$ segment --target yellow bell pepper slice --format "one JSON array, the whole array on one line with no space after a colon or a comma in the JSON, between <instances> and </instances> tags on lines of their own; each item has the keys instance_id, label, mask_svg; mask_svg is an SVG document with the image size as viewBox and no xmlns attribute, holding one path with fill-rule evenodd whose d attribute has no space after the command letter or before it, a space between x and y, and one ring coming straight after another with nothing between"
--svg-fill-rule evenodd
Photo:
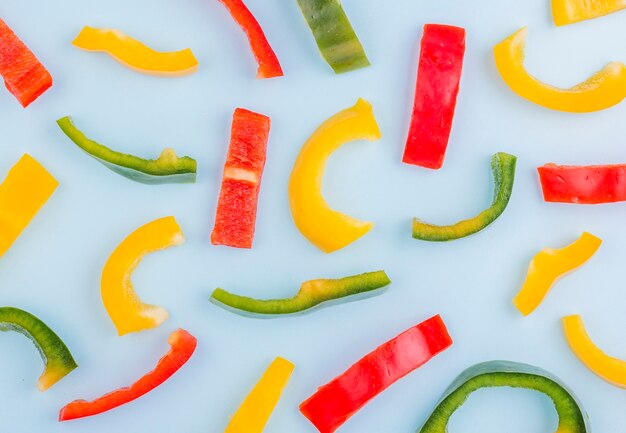
<instances>
[{"instance_id":1,"label":"yellow bell pepper slice","mask_svg":"<svg viewBox=\"0 0 626 433\"><path fill-rule=\"evenodd\" d=\"M227 426L225 433L261 433L264 429L266 424L291 376L294 366L291 362L278 356L272 363L239 408Z\"/></svg>"},{"instance_id":2,"label":"yellow bell pepper slice","mask_svg":"<svg viewBox=\"0 0 626 433\"><path fill-rule=\"evenodd\" d=\"M571 349L578 358L592 371L603 379L612 384L619 387L626 388L626 362L608 355L595 345L588 334L581 316L577 315L573 315L562 318L562 321L565 337Z\"/></svg>"},{"instance_id":3,"label":"yellow bell pepper slice","mask_svg":"<svg viewBox=\"0 0 626 433\"><path fill-rule=\"evenodd\" d=\"M0 256L4 255L39 210L46 202L58 186L58 182L44 167L28 154L24 154L21 158L10 170L6 178L0 186Z\"/></svg>"},{"instance_id":4,"label":"yellow bell pepper slice","mask_svg":"<svg viewBox=\"0 0 626 433\"><path fill-rule=\"evenodd\" d=\"M355 105L334 115L322 124L309 138L302 148L293 167L289 184L289 198L292 217L297 227L306 238L324 252L329 253L342 248L353 242L371 230L373 223L358 220L330 208L324 199L321 191L323 174L328 157L343 144L355 140L363 139L372 141L380 139L381 134L375 118L371 104L360 98Z\"/></svg>"},{"instance_id":5,"label":"yellow bell pepper slice","mask_svg":"<svg viewBox=\"0 0 626 433\"><path fill-rule=\"evenodd\" d=\"M190 74L197 70L198 62L190 48L174 52L158 52L117 30L111 29L99 29L85 26L72 43L75 46L85 50L92 51L105 52L121 63L134 70L147 74L171 76Z\"/></svg>"},{"instance_id":6,"label":"yellow bell pepper slice","mask_svg":"<svg viewBox=\"0 0 626 433\"><path fill-rule=\"evenodd\" d=\"M610 14L626 8L626 0L552 0L552 10L554 21L557 26L561 26Z\"/></svg>"},{"instance_id":7,"label":"yellow bell pepper slice","mask_svg":"<svg viewBox=\"0 0 626 433\"><path fill-rule=\"evenodd\" d=\"M553 284L561 277L581 266L591 258L601 245L602 240L592 234L584 232L575 242L561 249L546 248L537 254L530 263L526 279L520 291L512 302L520 312L526 316L533 312L539 305L545 297Z\"/></svg>"},{"instance_id":8,"label":"yellow bell pepper slice","mask_svg":"<svg viewBox=\"0 0 626 433\"><path fill-rule=\"evenodd\" d=\"M131 275L145 255L155 251L182 244L184 240L184 236L174 217L168 216L151 222L141 227L129 235L113 252L106 263L102 272L101 283L101 293L104 305L120 336L129 333L157 327L169 317L168 312L161 307L142 303L134 290L131 280Z\"/></svg>"},{"instance_id":9,"label":"yellow bell pepper slice","mask_svg":"<svg viewBox=\"0 0 626 433\"><path fill-rule=\"evenodd\" d=\"M601 70L585 81L569 89L562 89L543 83L527 72L524 66L525 52L525 43L528 30L524 27L494 47L495 63L500 74L508 86L518 95L546 108L560 111L581 113L603 110L619 103L626 97L626 66L620 62L609 63Z\"/></svg>"}]
</instances>

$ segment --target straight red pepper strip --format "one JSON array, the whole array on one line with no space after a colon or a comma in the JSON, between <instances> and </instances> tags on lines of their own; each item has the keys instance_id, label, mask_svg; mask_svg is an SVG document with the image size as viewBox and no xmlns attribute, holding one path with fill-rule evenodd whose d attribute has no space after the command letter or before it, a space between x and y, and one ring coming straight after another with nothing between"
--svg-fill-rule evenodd
<instances>
[{"instance_id":1,"label":"straight red pepper strip","mask_svg":"<svg viewBox=\"0 0 626 433\"><path fill-rule=\"evenodd\" d=\"M92 401L76 400L62 408L59 415L59 421L65 421L99 414L115 408L134 400L153 390L167 380L187 362L194 352L197 344L196 338L184 330L178 329L171 334L168 340L171 347L170 351L160 359L155 369L141 378L130 387L118 389Z\"/></svg>"},{"instance_id":2,"label":"straight red pepper strip","mask_svg":"<svg viewBox=\"0 0 626 433\"><path fill-rule=\"evenodd\" d=\"M545 202L557 202L581 204L596 204L626 201L626 164L585 166L560 166L553 164L547 164L538 168Z\"/></svg>"},{"instance_id":3,"label":"straight red pepper strip","mask_svg":"<svg viewBox=\"0 0 626 433\"><path fill-rule=\"evenodd\" d=\"M453 121L463 64L465 49L465 29L457 27L434 24L426 24L422 38L412 119L402 162L438 170L443 163Z\"/></svg>"},{"instance_id":4,"label":"straight red pepper strip","mask_svg":"<svg viewBox=\"0 0 626 433\"><path fill-rule=\"evenodd\" d=\"M422 365L452 345L452 340L441 317L436 315L399 335L376 349L357 362L344 373L318 389L316 393L300 405L300 410L315 426L322 433L333 433L349 418L373 398L395 382Z\"/></svg>"},{"instance_id":5,"label":"straight red pepper strip","mask_svg":"<svg viewBox=\"0 0 626 433\"><path fill-rule=\"evenodd\" d=\"M283 72L280 64L263 31L258 22L242 0L220 0L227 8L235 21L237 22L247 35L253 53L259 65L257 78L269 78L283 76Z\"/></svg>"}]
</instances>

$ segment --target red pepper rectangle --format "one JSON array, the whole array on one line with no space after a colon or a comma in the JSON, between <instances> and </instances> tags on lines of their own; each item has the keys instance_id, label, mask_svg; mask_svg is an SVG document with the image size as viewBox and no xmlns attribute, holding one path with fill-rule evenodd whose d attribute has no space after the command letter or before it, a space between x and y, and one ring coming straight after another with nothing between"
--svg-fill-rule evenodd
<instances>
[{"instance_id":1,"label":"red pepper rectangle","mask_svg":"<svg viewBox=\"0 0 626 433\"><path fill-rule=\"evenodd\" d=\"M584 166L560 166L553 164L548 164L538 168L545 202L556 202L580 204L596 204L626 201L626 164Z\"/></svg>"},{"instance_id":2,"label":"red pepper rectangle","mask_svg":"<svg viewBox=\"0 0 626 433\"><path fill-rule=\"evenodd\" d=\"M465 29L457 27L427 23L424 28L418 69L414 103L409 132L403 157L403 162L433 169L440 169L444 160L453 121L461 76L465 51Z\"/></svg>"},{"instance_id":3,"label":"red pepper rectangle","mask_svg":"<svg viewBox=\"0 0 626 433\"><path fill-rule=\"evenodd\" d=\"M357 362L344 373L318 389L316 393L300 405L300 410L316 427L322 433L333 433L348 419L369 401L395 382L422 365L452 345L452 340L441 317L436 315L399 335L376 349Z\"/></svg>"}]
</instances>

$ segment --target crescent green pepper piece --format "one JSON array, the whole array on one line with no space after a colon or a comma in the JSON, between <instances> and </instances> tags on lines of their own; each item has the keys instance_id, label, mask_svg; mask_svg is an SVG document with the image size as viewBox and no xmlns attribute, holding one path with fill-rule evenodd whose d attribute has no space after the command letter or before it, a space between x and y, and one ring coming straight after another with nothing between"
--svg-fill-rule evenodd
<instances>
[{"instance_id":1,"label":"crescent green pepper piece","mask_svg":"<svg viewBox=\"0 0 626 433\"><path fill-rule=\"evenodd\" d=\"M299 291L294 297L286 299L262 300L236 295L219 288L214 291L210 299L213 303L237 314L252 317L268 317L279 315L295 314L336 301L351 301L362 299L380 294L382 288L390 284L390 280L384 271L377 271L338 279L318 279L304 282Z\"/></svg>"},{"instance_id":2,"label":"crescent green pepper piece","mask_svg":"<svg viewBox=\"0 0 626 433\"><path fill-rule=\"evenodd\" d=\"M56 121L60 128L74 143L91 156L113 171L135 181L147 184L178 183L194 183L196 178L196 161L188 156L178 157L173 149L169 148L164 149L158 159L153 160L145 159L115 151L86 137L73 123L71 117L67 116Z\"/></svg>"},{"instance_id":3,"label":"crescent green pepper piece","mask_svg":"<svg viewBox=\"0 0 626 433\"><path fill-rule=\"evenodd\" d=\"M369 66L370 63L361 44L350 23L343 9L339 0L297 0L302 13L314 36L321 54L334 71L338 74Z\"/></svg>"},{"instance_id":4,"label":"crescent green pepper piece","mask_svg":"<svg viewBox=\"0 0 626 433\"><path fill-rule=\"evenodd\" d=\"M47 389L75 369L77 365L70 352L61 339L43 322L33 315L23 310L11 307L0 307L0 331L16 331L26 336L35 344L41 355L45 365L45 369L38 382L38 388L42 391Z\"/></svg>"},{"instance_id":5,"label":"crescent green pepper piece","mask_svg":"<svg viewBox=\"0 0 626 433\"><path fill-rule=\"evenodd\" d=\"M507 206L511 196L514 183L516 163L517 158L512 155L500 152L493 155L491 161L491 165L494 181L494 195L492 205L473 218L461 221L453 225L445 226L441 226L430 224L414 218L412 232L413 238L422 240L435 242L448 241L459 239L481 231L492 223L503 213Z\"/></svg>"},{"instance_id":6,"label":"crescent green pepper piece","mask_svg":"<svg viewBox=\"0 0 626 433\"><path fill-rule=\"evenodd\" d=\"M590 425L587 415L574 395L559 379L542 369L525 364L505 361L491 361L473 366L463 372L447 389L439 403L418 433L446 433L449 420L455 411L466 401L470 394L482 388L499 387L508 387L530 389L544 394L552 400L559 418L557 433L586 433L591 431Z\"/></svg>"}]
</instances>

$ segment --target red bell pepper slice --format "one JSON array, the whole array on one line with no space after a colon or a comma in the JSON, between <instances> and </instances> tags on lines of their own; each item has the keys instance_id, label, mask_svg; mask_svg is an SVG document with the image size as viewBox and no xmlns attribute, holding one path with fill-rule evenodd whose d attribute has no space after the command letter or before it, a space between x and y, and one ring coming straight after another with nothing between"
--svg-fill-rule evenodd
<instances>
[{"instance_id":1,"label":"red bell pepper slice","mask_svg":"<svg viewBox=\"0 0 626 433\"><path fill-rule=\"evenodd\" d=\"M300 410L315 426L322 433L333 433L349 418L373 398L395 382L422 365L452 345L452 340L441 317L436 315L392 339L364 357L342 374L318 389L316 393L300 405Z\"/></svg>"},{"instance_id":2,"label":"red bell pepper slice","mask_svg":"<svg viewBox=\"0 0 626 433\"><path fill-rule=\"evenodd\" d=\"M25 108L49 88L51 87L53 81L51 75L35 56L8 26L4 21L0 19L0 73L8 90L17 98L21 105Z\"/></svg>"},{"instance_id":3,"label":"red bell pepper slice","mask_svg":"<svg viewBox=\"0 0 626 433\"><path fill-rule=\"evenodd\" d=\"M227 8L235 21L237 22L247 35L253 53L259 65L258 69L257 78L269 78L283 76L283 71L276 55L270 45L260 25L254 16L243 2L242 0L220 0Z\"/></svg>"},{"instance_id":4,"label":"red bell pepper slice","mask_svg":"<svg viewBox=\"0 0 626 433\"><path fill-rule=\"evenodd\" d=\"M244 109L238 108L234 111L231 133L231 139L228 151L217 209L215 225L211 237L212 245L224 245L240 248L252 248L255 228L258 198L262 175L266 158L266 150L270 127L270 117Z\"/></svg>"},{"instance_id":5,"label":"red bell pepper slice","mask_svg":"<svg viewBox=\"0 0 626 433\"><path fill-rule=\"evenodd\" d=\"M153 390L167 380L187 362L194 352L197 344L196 338L184 330L178 329L171 334L168 341L171 347L168 353L160 359L155 369L141 378L131 386L113 391L93 401L75 400L61 409L59 416L59 421L64 421L96 415L118 407L134 400Z\"/></svg>"},{"instance_id":6,"label":"red bell pepper slice","mask_svg":"<svg viewBox=\"0 0 626 433\"><path fill-rule=\"evenodd\" d=\"M426 24L421 42L421 50L418 69L413 112L402 162L438 170L442 166L449 138L454 115L462 70L465 50L465 29L457 27L434 24Z\"/></svg>"},{"instance_id":7,"label":"red bell pepper slice","mask_svg":"<svg viewBox=\"0 0 626 433\"><path fill-rule=\"evenodd\" d=\"M547 164L538 168L545 202L556 202L582 204L594 204L626 201L626 164L585 166L561 166L553 164Z\"/></svg>"}]
</instances>

